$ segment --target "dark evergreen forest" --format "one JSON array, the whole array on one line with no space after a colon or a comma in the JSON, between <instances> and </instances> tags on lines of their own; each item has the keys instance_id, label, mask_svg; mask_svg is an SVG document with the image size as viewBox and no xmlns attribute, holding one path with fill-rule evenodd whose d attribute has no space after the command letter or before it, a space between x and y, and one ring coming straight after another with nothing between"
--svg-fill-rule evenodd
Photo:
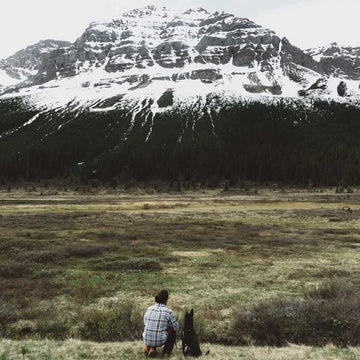
<instances>
[{"instance_id":1,"label":"dark evergreen forest","mask_svg":"<svg viewBox=\"0 0 360 360\"><path fill-rule=\"evenodd\" d=\"M4 182L21 180L30 181L76 177L85 182L94 179L105 182L115 179L121 182L131 179L135 181L160 180L165 181L184 181L207 184L227 180L230 184L238 181L273 182L302 185L360 185L360 109L354 106L330 102L314 102L311 108L279 101L275 104L249 103L223 107L220 111L203 112L201 116L178 111L159 113L150 121L145 112L139 113L130 133L131 114L119 111L103 112L99 113L86 111L76 115L73 111L42 113L32 124L21 126L38 113L29 110L18 100L2 100L0 104L0 161L0 180ZM152 131L148 141L145 140L152 126Z\"/></svg>"}]
</instances>

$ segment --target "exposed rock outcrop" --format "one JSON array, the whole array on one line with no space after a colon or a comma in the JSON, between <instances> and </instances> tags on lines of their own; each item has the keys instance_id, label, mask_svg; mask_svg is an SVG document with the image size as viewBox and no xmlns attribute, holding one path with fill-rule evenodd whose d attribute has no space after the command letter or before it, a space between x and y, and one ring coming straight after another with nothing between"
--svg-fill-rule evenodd
<instances>
[{"instance_id":1,"label":"exposed rock outcrop","mask_svg":"<svg viewBox=\"0 0 360 360\"><path fill-rule=\"evenodd\" d=\"M305 52L310 55L319 62L320 67L325 74L338 77L343 77L349 79L356 80L360 80L360 47L346 47L340 46L336 43L332 43L332 44L326 47L322 47L310 49L306 50Z\"/></svg>"},{"instance_id":2,"label":"exposed rock outcrop","mask_svg":"<svg viewBox=\"0 0 360 360\"><path fill-rule=\"evenodd\" d=\"M347 96L347 84L343 81L341 81L337 87L337 91L339 96L343 97Z\"/></svg>"},{"instance_id":3,"label":"exposed rock outcrop","mask_svg":"<svg viewBox=\"0 0 360 360\"><path fill-rule=\"evenodd\" d=\"M114 85L131 84L130 91L146 87L156 81L166 81L200 80L206 84L231 84L236 77L237 87L251 94L261 93L275 95L304 96L328 94L332 91L336 96L348 96L354 94L353 87L349 90L346 80L360 80L360 48L345 48L333 43L329 48L313 49L305 52L293 45L285 38L281 38L272 31L261 26L246 18L242 18L223 12L216 12L211 14L202 8L190 9L185 12L151 6L125 12L116 19L108 22L93 22L74 43L50 40L43 41L31 46L0 62L0 92L11 91L34 85L43 85L52 80L59 80L102 70L95 82L81 80L81 88L86 89L93 87L104 88ZM328 75L334 76L345 82L338 87L334 86L330 89L323 79Z\"/></svg>"}]
</instances>

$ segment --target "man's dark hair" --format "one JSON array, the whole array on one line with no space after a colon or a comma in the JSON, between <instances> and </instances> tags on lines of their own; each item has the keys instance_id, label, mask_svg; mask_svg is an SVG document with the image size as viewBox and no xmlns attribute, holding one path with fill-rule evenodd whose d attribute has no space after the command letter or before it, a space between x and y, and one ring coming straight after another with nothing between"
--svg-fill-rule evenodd
<instances>
[{"instance_id":1,"label":"man's dark hair","mask_svg":"<svg viewBox=\"0 0 360 360\"><path fill-rule=\"evenodd\" d=\"M165 304L165 303L168 299L169 295L167 290L161 290L155 297L155 301L160 304Z\"/></svg>"}]
</instances>

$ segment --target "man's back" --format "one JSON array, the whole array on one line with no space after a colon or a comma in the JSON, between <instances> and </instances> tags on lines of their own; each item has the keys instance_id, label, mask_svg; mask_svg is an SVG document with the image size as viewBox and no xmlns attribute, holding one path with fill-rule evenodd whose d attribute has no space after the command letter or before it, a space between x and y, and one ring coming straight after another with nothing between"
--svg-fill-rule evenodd
<instances>
[{"instance_id":1,"label":"man's back","mask_svg":"<svg viewBox=\"0 0 360 360\"><path fill-rule=\"evenodd\" d=\"M164 304L160 304L158 303L148 308L144 316L144 321L145 327L143 335L144 343L149 346L153 347L157 347L161 346L166 342L168 334L167 331L170 328L176 331L179 329L179 325L177 322L173 312Z\"/></svg>"}]
</instances>

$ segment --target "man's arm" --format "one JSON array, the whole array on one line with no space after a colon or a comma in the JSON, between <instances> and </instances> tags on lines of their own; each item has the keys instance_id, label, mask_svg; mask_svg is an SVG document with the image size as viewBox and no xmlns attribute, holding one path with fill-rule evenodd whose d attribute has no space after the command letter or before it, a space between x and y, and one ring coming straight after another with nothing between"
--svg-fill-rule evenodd
<instances>
[{"instance_id":1,"label":"man's arm","mask_svg":"<svg viewBox=\"0 0 360 360\"><path fill-rule=\"evenodd\" d=\"M179 325L177 321L176 320L174 313L171 311L170 310L169 318L171 325L174 330L174 331L178 331L179 329Z\"/></svg>"},{"instance_id":2,"label":"man's arm","mask_svg":"<svg viewBox=\"0 0 360 360\"><path fill-rule=\"evenodd\" d=\"M145 327L147 325L147 321L148 309L147 309L145 313L143 319Z\"/></svg>"}]
</instances>

